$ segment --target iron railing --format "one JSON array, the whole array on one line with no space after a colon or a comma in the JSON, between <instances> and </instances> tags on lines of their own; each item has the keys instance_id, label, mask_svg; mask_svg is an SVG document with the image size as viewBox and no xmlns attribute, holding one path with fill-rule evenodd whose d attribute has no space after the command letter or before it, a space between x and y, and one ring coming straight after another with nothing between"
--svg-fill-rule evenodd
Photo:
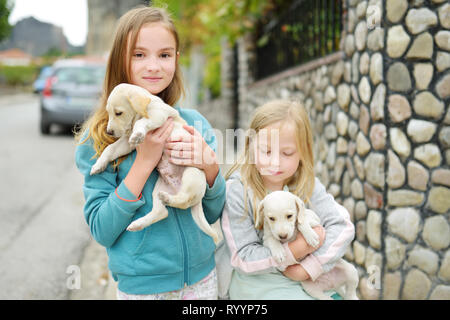
<instances>
[{"instance_id":1,"label":"iron railing","mask_svg":"<svg viewBox=\"0 0 450 320\"><path fill-rule=\"evenodd\" d=\"M260 25L257 31L256 67L255 74L256 81L295 66L326 55L338 50L342 27L342 0L297 0L283 13L276 17L272 18L270 22L264 25Z\"/></svg>"}]
</instances>

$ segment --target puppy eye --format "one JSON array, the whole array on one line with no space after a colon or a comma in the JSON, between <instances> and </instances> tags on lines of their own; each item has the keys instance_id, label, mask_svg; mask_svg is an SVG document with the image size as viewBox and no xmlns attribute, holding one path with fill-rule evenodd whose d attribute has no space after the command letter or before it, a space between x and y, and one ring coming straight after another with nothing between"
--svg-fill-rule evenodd
<instances>
[{"instance_id":1,"label":"puppy eye","mask_svg":"<svg viewBox=\"0 0 450 320\"><path fill-rule=\"evenodd\" d=\"M287 219L291 219L293 215L292 214L288 214L290 215L287 215Z\"/></svg>"},{"instance_id":2,"label":"puppy eye","mask_svg":"<svg viewBox=\"0 0 450 320\"><path fill-rule=\"evenodd\" d=\"M123 112L115 112L115 115L118 116L122 115Z\"/></svg>"},{"instance_id":3,"label":"puppy eye","mask_svg":"<svg viewBox=\"0 0 450 320\"><path fill-rule=\"evenodd\" d=\"M269 217L269 218L271 221L275 221L275 218L273 217Z\"/></svg>"}]
</instances>

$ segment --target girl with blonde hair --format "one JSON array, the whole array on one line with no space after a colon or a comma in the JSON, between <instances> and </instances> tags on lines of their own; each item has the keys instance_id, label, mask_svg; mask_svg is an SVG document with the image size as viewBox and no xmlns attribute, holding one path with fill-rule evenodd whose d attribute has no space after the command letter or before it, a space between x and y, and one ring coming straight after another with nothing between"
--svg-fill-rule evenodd
<instances>
[{"instance_id":1,"label":"girl with blonde hair","mask_svg":"<svg viewBox=\"0 0 450 320\"><path fill-rule=\"evenodd\" d=\"M307 113L303 106L296 102L285 100L276 100L267 103L255 110L250 125L242 158L227 172L227 196L221 220L221 224L225 240L216 253L219 277L219 296L223 298L242 299L312 299L302 288L300 282L307 279L315 280L323 273L329 271L344 254L354 235L354 227L346 209L338 204L314 175L313 137ZM280 264L273 258L269 249L263 246L263 235L262 224L256 226L254 221L264 221L255 216L258 204L268 193L279 190L290 191L307 203L319 216L323 225L315 228L320 238L320 244L318 248L309 247L300 232L295 240L284 244L286 259Z\"/></svg>"},{"instance_id":2,"label":"girl with blonde hair","mask_svg":"<svg viewBox=\"0 0 450 320\"><path fill-rule=\"evenodd\" d=\"M123 82L137 85L160 97L168 104L173 106L184 92L178 61L180 45L177 32L169 15L164 9L153 7L140 7L129 11L119 20L107 65L103 93L97 110L85 123L77 137L76 163L84 178L83 188L86 202L84 209L85 218L96 241L105 246L109 257L109 267L113 277L118 283L117 298L122 299L217 299L217 287L214 256L215 246L213 240L200 230L192 218L189 208L185 210L168 207L168 217L138 232L132 232L125 230L131 222L147 214L152 208L152 193L158 177L156 167L164 151L169 154L171 163L188 166L195 166L204 170L207 182L206 191L202 203L206 219L212 224L220 217L225 199L225 180L220 174L215 152L217 144L215 136L211 134L211 126L203 116L195 110L176 108L189 125L184 127L191 135L184 140L173 141L169 138L173 125L171 118L160 128L148 133L144 141L130 154L119 159L107 167L102 173L90 175L91 168L102 151L116 140L106 133L108 115L105 108L107 99L114 87ZM200 124L200 133L192 127L193 123Z\"/></svg>"}]
</instances>

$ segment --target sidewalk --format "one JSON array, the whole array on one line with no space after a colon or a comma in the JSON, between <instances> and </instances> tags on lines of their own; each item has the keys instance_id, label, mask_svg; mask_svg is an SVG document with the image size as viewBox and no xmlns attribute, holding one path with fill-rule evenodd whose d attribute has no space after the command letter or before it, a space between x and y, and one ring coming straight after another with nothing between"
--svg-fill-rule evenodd
<instances>
[{"instance_id":1,"label":"sidewalk","mask_svg":"<svg viewBox=\"0 0 450 320\"><path fill-rule=\"evenodd\" d=\"M39 99L39 95L35 94L28 90L24 90L19 88L12 88L1 86L0 87L0 106L3 105L10 105L31 101L38 101Z\"/></svg>"},{"instance_id":2,"label":"sidewalk","mask_svg":"<svg viewBox=\"0 0 450 320\"><path fill-rule=\"evenodd\" d=\"M77 289L71 290L69 296L69 300L116 300L117 283L112 278L108 268L108 259L105 248L99 244L92 238L85 250L84 255L80 264L81 276L81 288ZM220 165L222 174L225 174L230 166L228 165ZM213 226L220 232L220 227L217 221Z\"/></svg>"},{"instance_id":3,"label":"sidewalk","mask_svg":"<svg viewBox=\"0 0 450 320\"><path fill-rule=\"evenodd\" d=\"M80 266L81 274L81 288L77 289L71 290L69 296L69 300L116 300L116 283L110 275L108 267L108 259L105 248L99 244L92 238L85 250Z\"/></svg>"}]
</instances>

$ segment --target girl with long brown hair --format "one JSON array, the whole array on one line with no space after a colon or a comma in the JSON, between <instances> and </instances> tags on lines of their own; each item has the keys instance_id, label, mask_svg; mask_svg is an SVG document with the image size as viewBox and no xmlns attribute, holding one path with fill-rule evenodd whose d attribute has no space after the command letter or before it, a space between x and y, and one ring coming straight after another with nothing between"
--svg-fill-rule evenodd
<instances>
[{"instance_id":1,"label":"girl with long brown hair","mask_svg":"<svg viewBox=\"0 0 450 320\"><path fill-rule=\"evenodd\" d=\"M207 182L206 191L202 203L205 216L209 223L213 223L220 217L225 199L225 182L220 173L215 154L216 139L207 120L195 110L176 108L190 126L184 126L190 134L189 138L182 141L171 141L169 138L173 125L170 119L160 128L148 133L144 141L130 154L119 159L107 167L102 173L90 176L90 170L96 159L107 146L116 140L105 132L109 116L105 109L106 101L113 88L122 82L137 85L160 97L168 104L173 106L184 92L178 60L180 45L177 32L167 10L154 7L141 7L128 11L119 21L108 60L103 93L96 111L85 123L77 136L76 163L84 178L84 193L86 201L84 212L85 218L96 241L105 246L109 257L109 267L113 277L118 283L118 299L217 299L217 287L214 256L215 246L213 240L199 229L189 213L190 209L185 210L168 207L168 217L136 233L125 230L130 223L152 211L152 194L158 175L155 169L163 152L167 153L174 164L194 166L204 170ZM194 123L200 125L200 132L193 128Z\"/></svg>"}]
</instances>

